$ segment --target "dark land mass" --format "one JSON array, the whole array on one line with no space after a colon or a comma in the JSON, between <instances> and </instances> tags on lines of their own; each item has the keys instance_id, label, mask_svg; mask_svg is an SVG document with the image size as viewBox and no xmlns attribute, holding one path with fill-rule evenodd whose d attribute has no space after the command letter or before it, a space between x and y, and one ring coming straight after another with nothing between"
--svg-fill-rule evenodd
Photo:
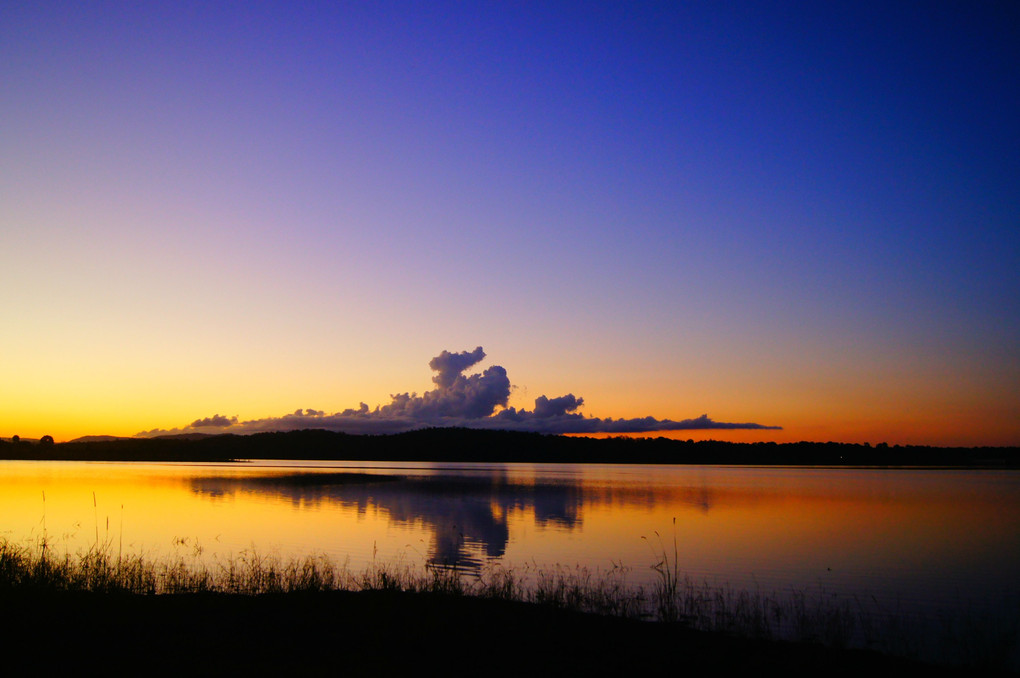
<instances>
[{"instance_id":1,"label":"dark land mass","mask_svg":"<svg viewBox=\"0 0 1020 678\"><path fill-rule=\"evenodd\" d=\"M754 640L692 631L676 624L645 622L571 612L546 606L437 594L415 594L384 591L242 595L204 593L151 596L136 594L76 593L17 589L0 592L0 638L6 675L170 675L392 675L678 675L945 676L982 675L981 671L923 664L864 650L833 649L817 644Z\"/></svg>"},{"instance_id":2,"label":"dark land mass","mask_svg":"<svg viewBox=\"0 0 1020 678\"><path fill-rule=\"evenodd\" d=\"M37 443L0 441L0 459L94 460L99 461L226 461L244 459L262 459L380 461L614 463L776 465L973 467L1020 468L1020 447L942 447L803 442L793 443L743 443L622 437L599 439L530 433L449 428L432 428L391 435L354 435L321 430L308 430L240 435L195 435L148 438L92 439L81 442Z\"/></svg>"}]
</instances>

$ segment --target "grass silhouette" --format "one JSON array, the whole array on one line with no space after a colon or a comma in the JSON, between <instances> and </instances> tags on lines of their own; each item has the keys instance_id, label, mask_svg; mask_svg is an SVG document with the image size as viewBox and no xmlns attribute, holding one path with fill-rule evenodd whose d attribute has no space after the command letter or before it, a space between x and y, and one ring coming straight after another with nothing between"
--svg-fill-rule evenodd
<instances>
[{"instance_id":1,"label":"grass silhouette","mask_svg":"<svg viewBox=\"0 0 1020 678\"><path fill-rule=\"evenodd\" d=\"M793 591L786 595L728 588L693 581L679 569L676 537L667 547L659 536L659 561L652 566L660 579L651 587L629 585L624 567L596 573L584 567L492 566L471 572L432 564L374 563L360 571L321 555L285 559L251 550L213 566L203 563L199 546L190 554L155 558L123 553L110 542L96 542L90 549L60 556L46 540L24 546L0 538L0 600L30 597L52 600L54 595L163 598L195 595L234 598L323 595L344 593L422 595L446 601L471 599L504 604L525 604L529 607L572 614L585 613L631 621L658 622L655 626L761 641L787 640L806 641L832 648L862 647L903 656L917 656L917 647L910 637L911 620L903 616L876 615L858 599L848 600ZM966 656L946 659L976 667L1008 667L1010 653L1016 651L1015 623L991 643L978 639L973 629L970 636L940 639L942 645L969 648ZM966 623L945 624L958 632Z\"/></svg>"}]
</instances>

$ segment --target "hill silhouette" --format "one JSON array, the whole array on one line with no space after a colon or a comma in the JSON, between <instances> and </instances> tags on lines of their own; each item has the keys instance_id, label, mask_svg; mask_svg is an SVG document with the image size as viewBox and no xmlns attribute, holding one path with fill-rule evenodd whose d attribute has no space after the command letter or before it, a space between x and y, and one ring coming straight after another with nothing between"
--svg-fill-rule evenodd
<instances>
[{"instance_id":1,"label":"hill silhouette","mask_svg":"<svg viewBox=\"0 0 1020 678\"><path fill-rule=\"evenodd\" d=\"M392 435L355 435L314 429L246 435L165 436L153 438L95 439L46 445L0 441L0 459L100 460L111 461L223 461L247 459L474 462L697 464L860 466L968 466L1020 468L1020 447L946 447L854 444L833 442L763 443L740 443L716 441L686 441L661 438L580 438L545 434L453 428L430 428Z\"/></svg>"}]
</instances>

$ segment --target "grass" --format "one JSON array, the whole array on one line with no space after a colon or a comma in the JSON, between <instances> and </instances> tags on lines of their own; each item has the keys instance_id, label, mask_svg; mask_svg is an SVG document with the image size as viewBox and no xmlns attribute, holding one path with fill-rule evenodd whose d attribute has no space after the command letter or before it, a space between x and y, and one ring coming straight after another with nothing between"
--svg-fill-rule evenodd
<instances>
[{"instance_id":1,"label":"grass","mask_svg":"<svg viewBox=\"0 0 1020 678\"><path fill-rule=\"evenodd\" d=\"M594 572L584 567L539 567L536 563L512 568L495 565L472 572L429 564L422 567L401 563L375 563L358 572L323 555L285 559L251 550L211 567L200 559L202 549L195 547L191 555L154 558L115 552L110 543L99 543L85 551L57 556L45 541L25 547L0 538L0 594L62 592L167 596L198 593L249 596L335 592L380 592L432 594L530 604L560 610L666 623L686 629L760 640L810 641L834 648L863 647L901 656L919 657L915 621L903 615L876 614L877 604L823 595L813 597L797 591L781 594L742 590L693 581L680 570L676 540L666 549L659 537L659 561L651 566L659 577L652 587L628 584L626 567ZM943 633L936 643L954 654L935 658L943 662L992 668L1009 668L1016 652L1017 620L999 626L994 638L968 620L943 620Z\"/></svg>"}]
</instances>

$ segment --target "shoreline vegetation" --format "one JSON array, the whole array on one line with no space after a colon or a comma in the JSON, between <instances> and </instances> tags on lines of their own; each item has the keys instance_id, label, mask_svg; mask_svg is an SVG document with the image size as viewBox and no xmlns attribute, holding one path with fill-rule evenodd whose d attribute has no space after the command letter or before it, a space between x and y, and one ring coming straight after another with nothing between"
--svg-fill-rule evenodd
<instances>
[{"instance_id":1,"label":"shoreline vegetation","mask_svg":"<svg viewBox=\"0 0 1020 678\"><path fill-rule=\"evenodd\" d=\"M0 440L0 459L108 461L166 461L217 462L255 459L372 461L578 463L701 464L825 466L891 466L1020 468L1020 447L943 447L804 442L790 443L745 443L621 437L593 438L457 428L432 428L391 435L354 435L315 429L245 435L224 434L220 435L191 434L150 438L118 438L99 436L55 444L48 436L37 442Z\"/></svg>"},{"instance_id":2,"label":"shoreline vegetation","mask_svg":"<svg viewBox=\"0 0 1020 678\"><path fill-rule=\"evenodd\" d=\"M381 563L356 572L323 556L286 560L250 552L211 568L194 557L149 558L115 553L110 542L73 555L58 552L44 540L23 547L0 538L0 632L8 650L7 667L72 668L85 674L131 672L218 674L222 672L266 674L313 667L388 673L438 664L497 675L517 675L528 670L605 673L686 669L700 674L776 670L797 675L904 675L920 670L925 675L1004 675L1016 629L993 641L950 634L940 641L949 663L924 663L913 657L917 649L901 627L906 621L893 616L880 623L849 604L795 595L784 601L772 595L701 586L684 577L668 551L654 567L660 581L651 588L627 586L623 572L592 573L581 568L544 570L494 568L480 574L427 565L423 568Z\"/></svg>"}]
</instances>

